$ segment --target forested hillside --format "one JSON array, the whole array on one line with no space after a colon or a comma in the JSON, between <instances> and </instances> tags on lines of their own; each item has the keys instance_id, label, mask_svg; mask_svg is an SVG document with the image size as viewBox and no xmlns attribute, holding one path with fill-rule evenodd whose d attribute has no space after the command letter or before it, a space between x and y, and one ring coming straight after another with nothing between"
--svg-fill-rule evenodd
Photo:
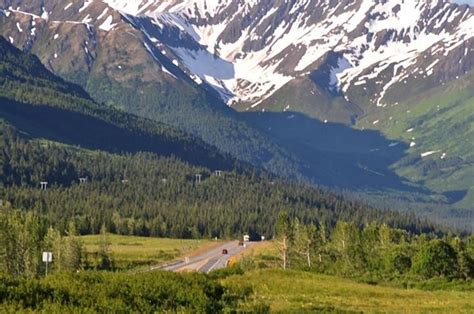
<instances>
[{"instance_id":1,"label":"forested hillside","mask_svg":"<svg viewBox=\"0 0 474 314\"><path fill-rule=\"evenodd\" d=\"M55 18L57 23L25 15L23 11L13 14L21 19L31 17L35 25L35 41L24 32L22 36L12 42L16 47L34 53L48 69L65 79L80 85L97 101L121 110L173 126L190 134L194 135L222 151L230 154L239 159L291 177L303 177L304 169L296 159L273 142L270 137L249 124L244 118L225 104L207 84L198 84L169 60L149 52L145 47L151 47L151 51L158 51L138 30L132 28L117 15L121 28L127 31L110 36L87 23L69 23L77 18L68 15L75 12L79 15L86 12L77 12L82 6L82 1L71 1L71 5L64 11L66 4L47 1L40 5L33 0L30 4L24 1L20 4L0 2L0 35L9 39L8 29L12 26L16 28L16 23L2 14L4 6L12 6L27 11L35 7L48 7L52 2L61 17ZM107 6L103 1L87 2L87 10L104 12ZM165 65L156 64L157 58L161 58Z\"/></svg>"},{"instance_id":2,"label":"forested hillside","mask_svg":"<svg viewBox=\"0 0 474 314\"><path fill-rule=\"evenodd\" d=\"M0 198L7 207L36 211L46 216L51 224L64 231L71 220L75 221L78 230L84 234L99 232L101 225L105 223L107 229L120 234L148 235L174 237L233 237L249 231L252 235L272 235L277 213L284 209L306 222L323 222L331 227L339 219L351 220L360 225L373 220L388 222L392 225L416 232L434 230L427 224L421 222L410 215L373 209L362 203L348 201L328 191L294 183L285 182L264 173L229 171L218 173L206 167L196 167L175 158L165 158L149 153L120 155L94 151L76 150L53 143L43 144L22 139L11 127L6 127L2 135L0 155L3 187ZM48 182L48 190L40 190L39 182ZM87 182L80 184L79 178L87 178ZM200 182L196 174L202 175Z\"/></svg>"},{"instance_id":3,"label":"forested hillside","mask_svg":"<svg viewBox=\"0 0 474 314\"><path fill-rule=\"evenodd\" d=\"M91 149L98 149L113 152L131 152L146 151L168 156L176 156L190 163L227 169L231 169L237 166L237 162L201 140L167 125L127 114L110 107L98 104L79 86L66 82L48 71L35 56L18 50L0 37L0 117L23 132L27 137L46 139Z\"/></svg>"}]
</instances>

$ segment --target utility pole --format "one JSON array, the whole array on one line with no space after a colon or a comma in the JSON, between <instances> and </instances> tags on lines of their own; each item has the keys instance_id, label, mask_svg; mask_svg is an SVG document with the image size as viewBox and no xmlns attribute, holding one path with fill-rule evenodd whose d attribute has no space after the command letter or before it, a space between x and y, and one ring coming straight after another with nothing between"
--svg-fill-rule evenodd
<instances>
[{"instance_id":1,"label":"utility pole","mask_svg":"<svg viewBox=\"0 0 474 314\"><path fill-rule=\"evenodd\" d=\"M201 183L202 177L202 175L200 174L196 174L195 177L196 177L196 181L197 183Z\"/></svg>"}]
</instances>

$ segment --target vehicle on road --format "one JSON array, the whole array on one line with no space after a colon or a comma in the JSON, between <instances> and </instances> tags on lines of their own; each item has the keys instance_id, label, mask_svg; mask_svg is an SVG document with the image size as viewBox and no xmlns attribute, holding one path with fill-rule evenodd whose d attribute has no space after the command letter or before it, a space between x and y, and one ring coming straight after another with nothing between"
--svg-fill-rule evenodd
<instances>
[{"instance_id":1,"label":"vehicle on road","mask_svg":"<svg viewBox=\"0 0 474 314\"><path fill-rule=\"evenodd\" d=\"M229 254L227 249L223 249L222 252L223 255L225 255Z\"/></svg>"}]
</instances>

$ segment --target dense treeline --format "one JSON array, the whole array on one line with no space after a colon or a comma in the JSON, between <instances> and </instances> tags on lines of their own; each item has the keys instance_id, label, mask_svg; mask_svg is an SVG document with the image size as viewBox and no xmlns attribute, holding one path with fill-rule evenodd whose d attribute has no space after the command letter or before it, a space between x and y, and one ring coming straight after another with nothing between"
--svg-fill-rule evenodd
<instances>
[{"instance_id":1,"label":"dense treeline","mask_svg":"<svg viewBox=\"0 0 474 314\"><path fill-rule=\"evenodd\" d=\"M71 219L81 234L98 233L103 223L112 232L131 235L181 237L226 237L239 236L246 231L255 236L262 235L271 236L274 232L273 227L278 212L284 209L308 223L322 222L333 227L338 219L352 220L361 225L371 221L381 221L415 232L432 232L435 228L411 215L373 209L360 202L348 201L330 192L305 185L280 181L264 173L233 172L223 171L220 176L208 168L196 167L173 158L161 158L149 153L139 153L132 155L115 155L77 150L49 143L43 144L22 139L7 128L0 140L0 180L4 187L0 189L0 199L6 206L36 212L47 217L49 223L62 232L66 230ZM49 182L47 191L40 189L40 182ZM87 182L80 184L78 178L87 178ZM196 174L202 175L201 183L195 178Z\"/></svg>"},{"instance_id":2,"label":"dense treeline","mask_svg":"<svg viewBox=\"0 0 474 314\"><path fill-rule=\"evenodd\" d=\"M219 279L228 275L241 275L245 269L256 266L245 256L243 261L231 268L206 275L200 274L178 274L169 272L119 273L88 271L81 254L81 244L75 235L74 225L70 224L67 236L61 236L53 229L47 227L46 220L33 213L24 213L4 209L0 214L0 306L4 312L42 312L46 311L78 313L91 312L136 312L145 313L168 312L192 313L251 312L265 313L269 311L269 305L255 301L251 283L241 286L222 285ZM462 240L456 237L436 238L411 234L404 230L391 228L384 224L371 223L362 228L353 223L338 221L335 228L331 231L323 225L303 224L282 211L276 226L277 232L275 242L278 247L280 255L278 260L265 259L267 268L269 261L282 262L277 265L287 269L292 268L360 278L366 276L403 281L407 287L417 284L431 284L427 279L441 278L447 287L469 288L469 283L460 280L471 280L474 274L474 239ZM40 265L41 252L46 250L52 251L54 256L48 276L41 278L45 270ZM105 236L100 249L107 267L107 240ZM370 283L377 283L372 278Z\"/></svg>"},{"instance_id":3,"label":"dense treeline","mask_svg":"<svg viewBox=\"0 0 474 314\"><path fill-rule=\"evenodd\" d=\"M474 276L474 235L464 240L456 236L446 236L442 238L434 236L422 235L416 235L400 229L392 228L387 225L373 222L361 227L354 223L341 220L337 222L335 228L330 230L323 224L318 225L301 223L298 219L291 219L287 212L281 212L276 227L277 231L276 244L278 248L278 265L285 269L292 268L310 270L330 274L334 274L353 277L363 277L388 280L401 279L412 279L416 281L442 277L449 279L471 280Z\"/></svg>"}]
</instances>

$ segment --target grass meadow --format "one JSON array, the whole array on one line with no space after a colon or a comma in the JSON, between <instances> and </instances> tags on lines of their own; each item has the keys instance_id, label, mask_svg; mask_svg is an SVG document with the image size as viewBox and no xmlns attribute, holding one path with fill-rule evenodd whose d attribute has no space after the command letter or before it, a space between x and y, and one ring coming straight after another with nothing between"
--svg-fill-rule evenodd
<instances>
[{"instance_id":1,"label":"grass meadow","mask_svg":"<svg viewBox=\"0 0 474 314\"><path fill-rule=\"evenodd\" d=\"M251 303L263 303L269 305L271 312L284 313L327 312L402 313L474 313L474 292L448 291L444 290L436 291L428 291L380 286L359 283L346 279L300 271L269 269L264 269L245 273L244 275L232 276L224 280L224 285L231 286L235 289L246 286L250 283L254 292Z\"/></svg>"},{"instance_id":2,"label":"grass meadow","mask_svg":"<svg viewBox=\"0 0 474 314\"><path fill-rule=\"evenodd\" d=\"M157 265L172 261L183 256L194 253L200 249L204 249L215 243L215 241L207 240L190 240L159 238L124 236L108 234L107 238L110 244L109 248L116 267L120 269L134 269L142 267ZM101 240L100 235L81 236L88 259L95 260Z\"/></svg>"}]
</instances>

